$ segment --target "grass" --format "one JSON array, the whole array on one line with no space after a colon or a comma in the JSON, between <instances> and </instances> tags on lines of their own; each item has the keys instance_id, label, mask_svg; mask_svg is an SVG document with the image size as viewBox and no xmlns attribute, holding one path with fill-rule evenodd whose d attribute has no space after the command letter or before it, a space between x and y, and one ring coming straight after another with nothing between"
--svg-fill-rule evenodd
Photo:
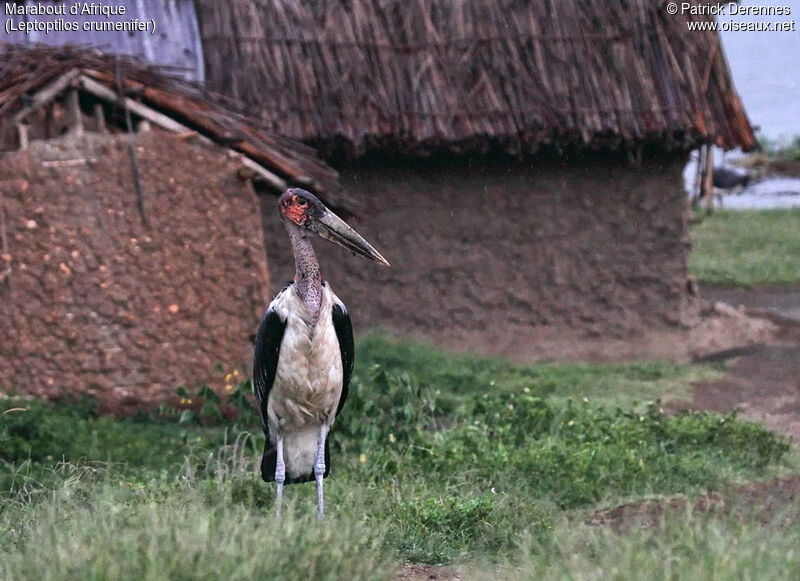
<instances>
[{"instance_id":1,"label":"grass","mask_svg":"<svg viewBox=\"0 0 800 581\"><path fill-rule=\"evenodd\" d=\"M551 365L517 366L495 359L452 356L376 334L362 341L350 399L332 434L332 478L325 482L330 518L321 524L316 521L312 485L287 487L285 518L278 524L272 518L274 491L256 475L263 436L240 432L253 427L221 422L180 424L157 417L120 420L97 416L90 405L69 406L9 398L0 401L0 577L10 579L391 578L397 562L466 563L475 573L502 568L504 576L538 577L542 566L559 578L613 565L613 544L620 564L656 543L671 543L665 534L629 536L618 542L605 532L572 525L594 506L642 496L697 492L792 469L787 443L758 426L731 416L697 413L666 417L655 402L636 401L641 394L667 394L694 379L718 373L711 367L650 364L609 366ZM716 523L721 535L751 543L761 538L744 536L728 523ZM569 570L554 566L558 551L570 551ZM643 570L659 561L658 552L642 561ZM699 541L686 551L701 551ZM707 559L725 558L720 551Z\"/></svg>"},{"instance_id":2,"label":"grass","mask_svg":"<svg viewBox=\"0 0 800 581\"><path fill-rule=\"evenodd\" d=\"M546 543L525 541L517 562L504 568L503 577L509 579L579 579L583 580L606 579L625 580L724 579L779 580L797 578L800 573L798 550L800 546L800 525L780 526L777 519L765 523L736 521L725 517L686 514L671 516L661 525L652 529L636 529L620 536L605 528L573 523L563 523ZM497 578L494 571L484 570L473 578Z\"/></svg>"},{"instance_id":3,"label":"grass","mask_svg":"<svg viewBox=\"0 0 800 581\"><path fill-rule=\"evenodd\" d=\"M367 370L377 365L389 375L406 375L412 383L433 387L438 393L438 398L459 401L467 394L506 393L533 393L550 401L588 398L594 403L627 406L634 402L687 396L686 389L691 383L713 379L720 374L720 369L708 366L679 365L666 362L643 362L620 365L595 365L583 363L538 364L534 366L512 365L502 359L472 355L451 355L429 345L398 340L384 334L374 333L361 341L358 352L360 370Z\"/></svg>"},{"instance_id":4,"label":"grass","mask_svg":"<svg viewBox=\"0 0 800 581\"><path fill-rule=\"evenodd\" d=\"M783 210L719 211L691 228L691 232L694 248L690 257L690 272L700 281L735 286L752 286L774 283L800 283L800 209Z\"/></svg>"},{"instance_id":5,"label":"grass","mask_svg":"<svg viewBox=\"0 0 800 581\"><path fill-rule=\"evenodd\" d=\"M308 515L297 516L291 510L278 525L262 509L256 509L230 495L231 490L212 486L199 486L149 475L147 480L130 481L107 466L101 468L69 464L56 468L49 478L56 483L37 503L26 499L4 509L1 575L4 579L237 579L366 579L387 578L387 570L379 544L381 538L356 520L335 518L319 527Z\"/></svg>"}]
</instances>

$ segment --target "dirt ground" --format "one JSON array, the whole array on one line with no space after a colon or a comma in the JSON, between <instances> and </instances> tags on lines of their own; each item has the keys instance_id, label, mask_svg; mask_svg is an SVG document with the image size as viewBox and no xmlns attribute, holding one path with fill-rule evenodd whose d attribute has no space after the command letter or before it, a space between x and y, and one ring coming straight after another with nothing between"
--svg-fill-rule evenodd
<instances>
[{"instance_id":1,"label":"dirt ground","mask_svg":"<svg viewBox=\"0 0 800 581\"><path fill-rule=\"evenodd\" d=\"M796 446L800 440L800 285L794 286L772 286L755 289L734 289L718 287L702 287L700 296L709 301L708 311L717 313L729 322L716 330L722 334L732 318L751 316L768 320L774 326L772 335L762 335L763 340L746 346L715 352L707 347L719 317L706 317L706 323L701 335L706 348L697 353L696 360L730 360L732 364L723 378L694 386L691 400L670 406L675 410L682 408L726 412L738 409L744 418L762 422L773 431L790 437ZM624 532L636 527L658 526L666 515L694 512L726 515L743 521L774 522L776 518L787 526L800 518L800 475L752 483L689 498L680 496L666 499L640 501L594 511L585 521L590 524L609 527L618 532ZM463 571L448 567L405 565L398 570L397 579L405 581L444 580L468 578Z\"/></svg>"},{"instance_id":2,"label":"dirt ground","mask_svg":"<svg viewBox=\"0 0 800 581\"><path fill-rule=\"evenodd\" d=\"M403 564L399 569L396 578L399 581L424 581L428 580L447 581L458 581L464 578L460 572L454 568L446 566L436 566L408 564Z\"/></svg>"},{"instance_id":3,"label":"dirt ground","mask_svg":"<svg viewBox=\"0 0 800 581\"><path fill-rule=\"evenodd\" d=\"M626 504L593 512L587 520L588 524L609 526L618 532L625 532L635 527L650 526L658 526L666 515L691 512L725 515L742 521L773 522L777 518L787 525L797 521L800 515L800 475L763 482L751 483L723 491L711 491L700 497L689 499L681 496L665 500L650 500Z\"/></svg>"},{"instance_id":4,"label":"dirt ground","mask_svg":"<svg viewBox=\"0 0 800 581\"><path fill-rule=\"evenodd\" d=\"M770 430L792 437L796 445L800 440L800 285L793 287L767 287L763 289L729 289L713 287L702 289L702 295L709 299L723 301L733 306L744 306L748 311L766 315L779 329L772 340L741 349L715 355L714 359L731 356L733 363L724 378L694 387L691 408L725 412L738 409L745 418L763 422Z\"/></svg>"},{"instance_id":5,"label":"dirt ground","mask_svg":"<svg viewBox=\"0 0 800 581\"><path fill-rule=\"evenodd\" d=\"M669 406L675 409L684 408L725 412L739 410L742 417L763 423L770 429L791 439L796 446L800 440L800 286L771 286L755 289L735 289L711 286L702 288L701 293L704 299L732 307L749 315L767 317L777 328L772 338L764 342L700 357L697 360L727 360L733 362L722 378L694 386L691 401ZM678 514L689 510L706 513L713 512L744 520L766 522L778 517L786 524L796 522L800 515L800 475L767 481L751 483L727 490L713 491L696 498L676 497L664 500L646 500L596 511L588 518L588 523L607 526L621 532L636 526L657 526L667 513Z\"/></svg>"},{"instance_id":6,"label":"dirt ground","mask_svg":"<svg viewBox=\"0 0 800 581\"><path fill-rule=\"evenodd\" d=\"M744 289L719 286L702 286L702 297L708 300L725 302L733 306L743 305L748 308L761 310L800 323L800 284L796 285L770 285Z\"/></svg>"}]
</instances>

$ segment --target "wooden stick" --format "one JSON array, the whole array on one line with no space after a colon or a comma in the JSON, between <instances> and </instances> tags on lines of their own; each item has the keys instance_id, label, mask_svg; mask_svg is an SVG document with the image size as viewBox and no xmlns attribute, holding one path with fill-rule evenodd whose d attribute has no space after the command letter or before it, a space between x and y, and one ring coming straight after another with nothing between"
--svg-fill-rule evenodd
<instances>
[{"instance_id":1,"label":"wooden stick","mask_svg":"<svg viewBox=\"0 0 800 581\"><path fill-rule=\"evenodd\" d=\"M123 98L121 70L117 62L116 73L116 78L118 97L124 109L125 118L128 135L128 142L132 168L134 184L137 197L137 204L143 224L146 228L149 228L149 223L144 202L144 192L140 177L138 154L136 146L136 137L133 126L131 112L126 102L130 99Z\"/></svg>"},{"instance_id":2,"label":"wooden stick","mask_svg":"<svg viewBox=\"0 0 800 581\"><path fill-rule=\"evenodd\" d=\"M702 180L704 173L704 145L697 149L698 154L695 178L691 194L691 202L692 208L696 209L698 207L701 196L702 184Z\"/></svg>"},{"instance_id":3,"label":"wooden stick","mask_svg":"<svg viewBox=\"0 0 800 581\"><path fill-rule=\"evenodd\" d=\"M258 176L281 193L287 189L287 183L276 175L270 172L249 158L238 152L234 152L234 157L239 157L243 165L257 173Z\"/></svg>"},{"instance_id":4,"label":"wooden stick","mask_svg":"<svg viewBox=\"0 0 800 581\"><path fill-rule=\"evenodd\" d=\"M111 103L119 106L149 121L155 125L172 132L180 133L190 131L190 129L171 118L133 100L119 95L110 89L94 80L82 75L79 79L80 86L87 91Z\"/></svg>"},{"instance_id":5,"label":"wooden stick","mask_svg":"<svg viewBox=\"0 0 800 581\"><path fill-rule=\"evenodd\" d=\"M19 150L23 151L28 149L29 141L28 130L28 126L23 123L18 123L16 127L18 135L19 141Z\"/></svg>"},{"instance_id":6,"label":"wooden stick","mask_svg":"<svg viewBox=\"0 0 800 581\"><path fill-rule=\"evenodd\" d=\"M239 151L259 165L266 174L274 175L273 171L286 175L292 182L302 184L314 184L316 191L325 193L325 180L331 181L336 179L336 175L329 176L319 172L306 175L306 165L318 163L312 149L303 150L301 144L292 144L291 153L280 143L280 139L262 132L254 131L244 122L237 124L222 123L215 117L214 108L206 104L194 102L184 95L171 93L161 88L147 86L138 81L127 79L123 82L125 89L135 89L149 105L128 101L128 105L134 113L147 117L149 111L156 115L162 115L150 107L155 106L167 111L180 111L182 116L191 124L192 128L175 123L161 123L153 119L149 119L163 128L183 134L194 130L212 139L225 142L231 150ZM81 81L83 86L94 93L101 93L111 77L107 72L85 68ZM271 179L267 180L274 187L286 182L278 176L277 181ZM170 116L165 118L174 122Z\"/></svg>"},{"instance_id":7,"label":"wooden stick","mask_svg":"<svg viewBox=\"0 0 800 581\"><path fill-rule=\"evenodd\" d=\"M706 151L705 160L703 167L703 172L701 188L701 198L704 200L705 208L707 215L711 215L714 211L713 186L713 146L709 144L705 146Z\"/></svg>"},{"instance_id":8,"label":"wooden stick","mask_svg":"<svg viewBox=\"0 0 800 581\"><path fill-rule=\"evenodd\" d=\"M705 182L704 186L706 198L705 202L706 204L706 212L709 216L713 213L714 209L713 175L713 146L709 144L707 147L706 164L706 170L704 178Z\"/></svg>"},{"instance_id":9,"label":"wooden stick","mask_svg":"<svg viewBox=\"0 0 800 581\"><path fill-rule=\"evenodd\" d=\"M698 197L697 206L699 206L700 202L703 201L705 192L705 186L706 182L705 178L706 174L706 169L707 145L701 146L700 155L699 166L698 171L700 172L699 181Z\"/></svg>"},{"instance_id":10,"label":"wooden stick","mask_svg":"<svg viewBox=\"0 0 800 581\"><path fill-rule=\"evenodd\" d=\"M84 165L90 161L85 158L75 158L77 159L57 160L42 161L42 167L69 167L81 165Z\"/></svg>"},{"instance_id":11,"label":"wooden stick","mask_svg":"<svg viewBox=\"0 0 800 581\"><path fill-rule=\"evenodd\" d=\"M70 89L67 94L66 106L69 117L70 132L77 136L82 136L84 133L82 114L80 107L79 93L77 89Z\"/></svg>"},{"instance_id":12,"label":"wooden stick","mask_svg":"<svg viewBox=\"0 0 800 581\"><path fill-rule=\"evenodd\" d=\"M4 265L6 266L0 273L0 282L8 286L12 270L11 267L11 257L8 246L7 229L4 194L0 188L0 266Z\"/></svg>"},{"instance_id":13,"label":"wooden stick","mask_svg":"<svg viewBox=\"0 0 800 581\"><path fill-rule=\"evenodd\" d=\"M96 127L97 133L104 133L107 131L103 107L101 103L95 103L93 107L94 116Z\"/></svg>"},{"instance_id":14,"label":"wooden stick","mask_svg":"<svg viewBox=\"0 0 800 581\"><path fill-rule=\"evenodd\" d=\"M100 83L86 76L81 76L79 80L81 87L98 97L118 105L123 106L140 117L165 130L183 135L196 135L196 139L208 145L218 146L215 142L169 117L154 110L147 106L128 98L121 97ZM270 185L282 193L288 186L284 180L249 157L230 148L231 155L240 159L244 165L254 171Z\"/></svg>"},{"instance_id":15,"label":"wooden stick","mask_svg":"<svg viewBox=\"0 0 800 581\"><path fill-rule=\"evenodd\" d=\"M295 181L306 183L313 180L303 174L303 168L299 166L292 160L280 153L280 149L271 138L265 135L259 136L270 148L269 156L264 156L261 148L255 146L248 141L242 141L233 144L236 149L251 158L256 160L263 165L270 165L275 169L289 176ZM213 134L213 128L189 107L185 107L179 98L157 88L145 87L143 93L146 98L160 106L174 110L182 110L188 120L197 125L200 129ZM218 134L213 137L220 137Z\"/></svg>"},{"instance_id":16,"label":"wooden stick","mask_svg":"<svg viewBox=\"0 0 800 581\"><path fill-rule=\"evenodd\" d=\"M72 69L35 94L32 99L32 103L24 108L15 115L12 120L12 126L20 122L29 115L37 110L53 101L57 96L73 83L80 75L80 71L76 69Z\"/></svg>"}]
</instances>

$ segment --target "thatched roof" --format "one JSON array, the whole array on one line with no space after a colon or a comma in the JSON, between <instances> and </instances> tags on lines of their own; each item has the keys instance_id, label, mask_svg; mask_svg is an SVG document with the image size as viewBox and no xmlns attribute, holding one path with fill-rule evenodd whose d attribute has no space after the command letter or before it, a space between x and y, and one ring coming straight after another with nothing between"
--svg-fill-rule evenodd
<instances>
[{"instance_id":1,"label":"thatched roof","mask_svg":"<svg viewBox=\"0 0 800 581\"><path fill-rule=\"evenodd\" d=\"M64 96L65 91L77 90L84 107L87 101L99 101L113 107L127 107L136 119L143 119L169 131L197 134L197 138L215 143L230 150L232 155L238 157L254 179L264 181L271 189L281 189L293 185L304 185L317 191L333 206L347 210L350 203L338 186L336 172L322 162L312 148L269 131L261 121L241 115L242 105L231 99L213 93L201 87L170 75L165 69L149 65L134 58L106 55L98 51L68 47L25 47L0 43L0 131L7 133Z\"/></svg>"},{"instance_id":2,"label":"thatched roof","mask_svg":"<svg viewBox=\"0 0 800 581\"><path fill-rule=\"evenodd\" d=\"M725 148L752 148L756 140L732 83L716 32L687 31L686 16L668 14L663 1L645 0L228 0L196 0L206 63L206 78L211 87L242 99L277 132L321 147L356 155L372 150L394 149L417 155L439 150L464 151L497 148L513 153L533 152L543 146L601 148L653 144L668 148L686 148L710 142Z\"/></svg>"}]
</instances>

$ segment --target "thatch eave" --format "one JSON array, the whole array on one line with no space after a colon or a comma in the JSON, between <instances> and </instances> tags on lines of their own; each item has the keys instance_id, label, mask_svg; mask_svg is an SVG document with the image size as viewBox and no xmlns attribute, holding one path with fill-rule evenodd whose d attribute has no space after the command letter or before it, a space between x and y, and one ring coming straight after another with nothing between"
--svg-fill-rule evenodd
<instances>
[{"instance_id":1,"label":"thatch eave","mask_svg":"<svg viewBox=\"0 0 800 581\"><path fill-rule=\"evenodd\" d=\"M423 156L432 151L455 153L481 150L487 141L511 154L578 141L591 150L617 142L626 147L652 143L661 134L665 150L674 147L673 135L692 136L680 142L691 148L703 143L748 150L757 145L752 129L734 89L716 31L688 31L687 20L708 21L709 16L669 16L661 3L643 0L533 2L528 0L231 0L223 5L213 0L196 0L201 35L206 45L206 76L211 86L242 99L272 130L346 157L359 158L381 147ZM241 66L234 68L225 65L236 60Z\"/></svg>"}]
</instances>

